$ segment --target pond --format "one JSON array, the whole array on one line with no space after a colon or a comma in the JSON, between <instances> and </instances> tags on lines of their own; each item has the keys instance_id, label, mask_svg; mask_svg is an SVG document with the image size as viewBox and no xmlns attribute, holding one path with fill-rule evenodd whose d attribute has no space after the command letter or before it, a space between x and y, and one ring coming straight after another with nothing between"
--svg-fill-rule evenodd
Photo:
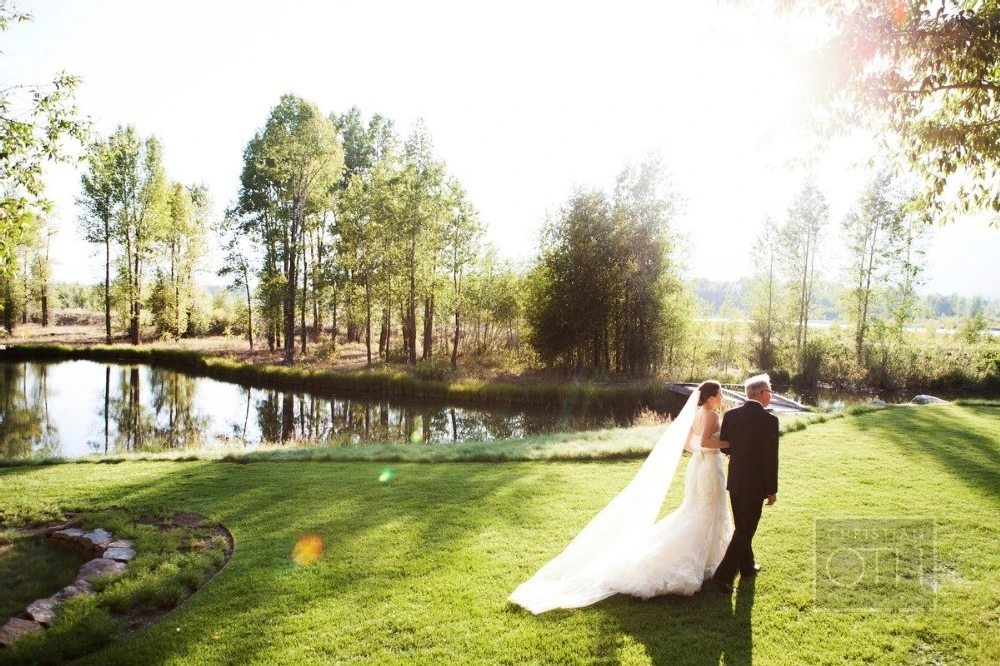
<instances>
[{"instance_id":1,"label":"pond","mask_svg":"<svg viewBox=\"0 0 1000 666\"><path fill-rule=\"evenodd\" d=\"M267 445L352 445L368 443L435 443L519 438L530 435L632 425L635 414L626 410L588 406L562 410L516 407L473 408L369 396L320 394L248 387L144 365L119 365L85 361L0 363L0 459L55 456L67 458L135 452L185 451L230 449L245 450Z\"/></svg>"},{"instance_id":2,"label":"pond","mask_svg":"<svg viewBox=\"0 0 1000 666\"><path fill-rule=\"evenodd\" d=\"M352 394L324 394L248 387L144 365L121 365L82 361L0 363L0 458L58 457L77 458L85 456L169 451L248 450L265 445L358 445L372 443L439 443L509 439L540 434L632 426L640 410L602 405L579 405L559 410L531 407L492 406L472 408L420 401ZM791 389L782 393L805 404L834 409L859 402L869 402L875 394L852 394L821 390L806 395ZM879 395L889 402L907 402L913 395Z\"/></svg>"}]
</instances>

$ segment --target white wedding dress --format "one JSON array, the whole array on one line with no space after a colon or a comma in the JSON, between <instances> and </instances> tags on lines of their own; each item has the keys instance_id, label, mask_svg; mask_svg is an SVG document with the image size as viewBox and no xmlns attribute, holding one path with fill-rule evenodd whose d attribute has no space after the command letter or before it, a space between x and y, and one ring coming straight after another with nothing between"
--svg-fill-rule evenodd
<instances>
[{"instance_id":1,"label":"white wedding dress","mask_svg":"<svg viewBox=\"0 0 1000 666\"><path fill-rule=\"evenodd\" d=\"M734 529L726 504L725 478L719 449L701 448L701 437L690 430L698 410L695 392L679 416L671 423L630 484L601 511L560 554L514 591L508 599L536 614L556 608L574 608L586 606L619 592L645 598L667 594L692 595L713 575L725 552ZM693 452L685 474L685 493L681 506L660 521L656 520L684 448Z\"/></svg>"}]
</instances>

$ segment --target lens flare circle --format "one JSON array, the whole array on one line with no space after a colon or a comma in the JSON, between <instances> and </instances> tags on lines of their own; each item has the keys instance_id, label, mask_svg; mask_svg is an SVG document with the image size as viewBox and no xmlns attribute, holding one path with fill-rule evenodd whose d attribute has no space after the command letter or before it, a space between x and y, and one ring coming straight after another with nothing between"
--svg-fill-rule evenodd
<instances>
[{"instance_id":1,"label":"lens flare circle","mask_svg":"<svg viewBox=\"0 0 1000 666\"><path fill-rule=\"evenodd\" d=\"M391 481L394 477L395 473L391 468L385 468L381 473L378 478L379 482L383 483L387 483Z\"/></svg>"},{"instance_id":2,"label":"lens flare circle","mask_svg":"<svg viewBox=\"0 0 1000 666\"><path fill-rule=\"evenodd\" d=\"M300 538L296 543L292 551L292 558L295 563L300 566L306 566L314 564L322 557L324 550L324 541L319 535L313 534L309 534Z\"/></svg>"}]
</instances>

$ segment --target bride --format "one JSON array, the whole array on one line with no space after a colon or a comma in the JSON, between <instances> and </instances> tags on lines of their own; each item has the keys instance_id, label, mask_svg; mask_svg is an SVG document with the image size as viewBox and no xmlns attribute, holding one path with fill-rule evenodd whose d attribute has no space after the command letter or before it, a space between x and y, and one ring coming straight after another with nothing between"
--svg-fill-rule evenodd
<instances>
[{"instance_id":1,"label":"bride","mask_svg":"<svg viewBox=\"0 0 1000 666\"><path fill-rule=\"evenodd\" d=\"M719 449L728 445L719 440L720 419L716 411L722 400L721 384L709 380L700 385L654 447L632 481L575 537L565 550L514 591L508 599L536 614L556 608L583 607L620 592L644 598L667 594L693 595L715 573L734 530L725 502L725 481ZM657 523L658 515L684 449L693 453L686 472L684 498L680 507Z\"/></svg>"}]
</instances>

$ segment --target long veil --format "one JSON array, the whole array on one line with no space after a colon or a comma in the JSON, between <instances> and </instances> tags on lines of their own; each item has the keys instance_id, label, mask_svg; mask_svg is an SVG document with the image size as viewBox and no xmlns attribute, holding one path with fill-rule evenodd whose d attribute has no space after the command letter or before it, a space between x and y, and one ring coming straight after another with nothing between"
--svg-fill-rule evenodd
<instances>
[{"instance_id":1,"label":"long veil","mask_svg":"<svg viewBox=\"0 0 1000 666\"><path fill-rule=\"evenodd\" d=\"M556 608L576 608L589 605L614 594L615 590L604 583L608 571L622 561L636 542L654 525L676 470L696 413L698 394L695 390L676 419L670 423L630 483L595 516L560 554L544 566L530 579L521 585L509 596L509 600L536 614Z\"/></svg>"}]
</instances>

